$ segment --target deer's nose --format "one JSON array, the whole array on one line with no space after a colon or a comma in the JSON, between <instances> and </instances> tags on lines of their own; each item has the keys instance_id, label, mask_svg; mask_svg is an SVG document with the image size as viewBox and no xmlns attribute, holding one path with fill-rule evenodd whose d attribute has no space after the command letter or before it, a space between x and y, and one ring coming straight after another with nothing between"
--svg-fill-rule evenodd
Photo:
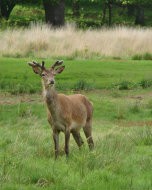
<instances>
[{"instance_id":1,"label":"deer's nose","mask_svg":"<svg viewBox=\"0 0 152 190\"><path fill-rule=\"evenodd\" d=\"M50 84L54 84L54 80L50 80Z\"/></svg>"}]
</instances>

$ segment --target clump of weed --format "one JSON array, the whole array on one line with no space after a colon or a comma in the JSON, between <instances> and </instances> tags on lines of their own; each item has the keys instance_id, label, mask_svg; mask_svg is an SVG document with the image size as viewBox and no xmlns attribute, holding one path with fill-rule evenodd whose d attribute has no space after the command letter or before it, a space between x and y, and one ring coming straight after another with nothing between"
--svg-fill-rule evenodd
<instances>
[{"instance_id":1,"label":"clump of weed","mask_svg":"<svg viewBox=\"0 0 152 190\"><path fill-rule=\"evenodd\" d=\"M120 106L117 110L116 114L115 114L114 118L118 120L122 120L126 118L126 110L121 107Z\"/></svg>"},{"instance_id":2,"label":"clump of weed","mask_svg":"<svg viewBox=\"0 0 152 190\"><path fill-rule=\"evenodd\" d=\"M132 55L132 60L142 60L142 55L137 54L133 56Z\"/></svg>"},{"instance_id":3,"label":"clump of weed","mask_svg":"<svg viewBox=\"0 0 152 190\"><path fill-rule=\"evenodd\" d=\"M100 159L101 161L98 160L102 167L110 167L114 169L116 166L117 168L116 164L120 165L121 159L126 153L131 152L131 144L132 143L128 142L127 138L117 135L119 134L114 134L113 132L103 138L102 143L100 145L101 156Z\"/></svg>"},{"instance_id":4,"label":"clump of weed","mask_svg":"<svg viewBox=\"0 0 152 190\"><path fill-rule=\"evenodd\" d=\"M24 94L26 93L33 94L37 92L40 92L40 86L39 88L36 86L35 86L28 84L18 83L20 84L10 84L8 89L5 90L7 91L13 95Z\"/></svg>"},{"instance_id":5,"label":"clump of weed","mask_svg":"<svg viewBox=\"0 0 152 190\"><path fill-rule=\"evenodd\" d=\"M30 88L28 92L31 94L33 94L37 92L36 88Z\"/></svg>"},{"instance_id":6,"label":"clump of weed","mask_svg":"<svg viewBox=\"0 0 152 190\"><path fill-rule=\"evenodd\" d=\"M18 94L22 94L26 92L26 89L24 85L20 84L17 85L10 89L10 93L14 95Z\"/></svg>"},{"instance_id":7,"label":"clump of weed","mask_svg":"<svg viewBox=\"0 0 152 190\"><path fill-rule=\"evenodd\" d=\"M120 136L121 135L115 134L113 131L101 138L96 142L96 148L90 154L83 146L83 151L79 152L81 153L77 155L75 154L73 158L74 159L74 163L78 163L79 167L79 169L78 169L76 164L76 168L80 173L81 177L84 177L87 172L97 169L101 168L102 169L106 168L110 168L114 170L116 169L118 165L122 162L122 158L126 153L131 152L132 148L131 146L132 142L128 142L128 138Z\"/></svg>"},{"instance_id":8,"label":"clump of weed","mask_svg":"<svg viewBox=\"0 0 152 190\"><path fill-rule=\"evenodd\" d=\"M148 88L152 86L152 79L142 79L139 83L139 85L143 88Z\"/></svg>"},{"instance_id":9,"label":"clump of weed","mask_svg":"<svg viewBox=\"0 0 152 190\"><path fill-rule=\"evenodd\" d=\"M148 53L144 53L146 54L143 54L143 59L146 60L152 60L152 54Z\"/></svg>"},{"instance_id":10,"label":"clump of weed","mask_svg":"<svg viewBox=\"0 0 152 190\"><path fill-rule=\"evenodd\" d=\"M133 135L130 135L131 140L136 144L134 145L141 146L139 145L144 145L148 146L152 145L152 128L150 127L146 127L148 126L141 128L139 130L139 127L137 131L135 128L132 134Z\"/></svg>"},{"instance_id":11,"label":"clump of weed","mask_svg":"<svg viewBox=\"0 0 152 190\"><path fill-rule=\"evenodd\" d=\"M9 86L7 82L6 83L5 79L1 79L0 82L0 89L3 90L7 90L5 89L9 88Z\"/></svg>"},{"instance_id":12,"label":"clump of weed","mask_svg":"<svg viewBox=\"0 0 152 190\"><path fill-rule=\"evenodd\" d=\"M121 82L115 85L114 85L117 89L122 90L128 90L132 89L135 85L135 84L129 81L124 80L124 81Z\"/></svg>"},{"instance_id":13,"label":"clump of weed","mask_svg":"<svg viewBox=\"0 0 152 190\"><path fill-rule=\"evenodd\" d=\"M93 57L101 57L100 53L92 51L91 51L87 48L85 46L85 48L81 50L77 50L77 49L68 57L71 59L82 58L89 59Z\"/></svg>"},{"instance_id":14,"label":"clump of weed","mask_svg":"<svg viewBox=\"0 0 152 190\"><path fill-rule=\"evenodd\" d=\"M119 98L123 95L120 93L121 92L117 90L116 92L115 90L111 92L111 96L114 98Z\"/></svg>"},{"instance_id":15,"label":"clump of weed","mask_svg":"<svg viewBox=\"0 0 152 190\"><path fill-rule=\"evenodd\" d=\"M141 110L141 106L140 101L136 101L130 108L130 112L135 113L135 114L140 112Z\"/></svg>"},{"instance_id":16,"label":"clump of weed","mask_svg":"<svg viewBox=\"0 0 152 190\"><path fill-rule=\"evenodd\" d=\"M88 83L84 80L80 80L74 85L73 89L77 91L82 90L89 90L93 89L92 85L89 83Z\"/></svg>"},{"instance_id":17,"label":"clump of weed","mask_svg":"<svg viewBox=\"0 0 152 190\"><path fill-rule=\"evenodd\" d=\"M44 188L50 185L52 181L51 182L47 179L43 178L42 178L38 179L38 180L36 184L36 186ZM54 184L54 180L53 178L53 182Z\"/></svg>"},{"instance_id":18,"label":"clump of weed","mask_svg":"<svg viewBox=\"0 0 152 190\"><path fill-rule=\"evenodd\" d=\"M121 60L121 57L114 56L113 59L116 60Z\"/></svg>"},{"instance_id":19,"label":"clump of weed","mask_svg":"<svg viewBox=\"0 0 152 190\"><path fill-rule=\"evenodd\" d=\"M136 54L133 56L132 57L133 60L152 60L152 54L148 53L144 53L146 54Z\"/></svg>"},{"instance_id":20,"label":"clump of weed","mask_svg":"<svg viewBox=\"0 0 152 190\"><path fill-rule=\"evenodd\" d=\"M146 105L147 108L152 109L152 99L150 99Z\"/></svg>"},{"instance_id":21,"label":"clump of weed","mask_svg":"<svg viewBox=\"0 0 152 190\"><path fill-rule=\"evenodd\" d=\"M125 90L129 90L137 88L141 88L142 87L143 89L152 87L152 79L142 79L142 80L136 83L128 81L125 80L115 84L113 86L114 89Z\"/></svg>"},{"instance_id":22,"label":"clump of weed","mask_svg":"<svg viewBox=\"0 0 152 190\"><path fill-rule=\"evenodd\" d=\"M20 103L18 106L18 116L22 118L32 117L31 116L32 114L31 109L24 104Z\"/></svg>"}]
</instances>

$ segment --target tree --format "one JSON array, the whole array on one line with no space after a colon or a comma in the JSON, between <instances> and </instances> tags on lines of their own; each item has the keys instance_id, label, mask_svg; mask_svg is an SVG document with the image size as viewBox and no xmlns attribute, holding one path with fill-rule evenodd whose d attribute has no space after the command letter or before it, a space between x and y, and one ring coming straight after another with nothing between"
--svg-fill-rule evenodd
<instances>
[{"instance_id":1,"label":"tree","mask_svg":"<svg viewBox=\"0 0 152 190\"><path fill-rule=\"evenodd\" d=\"M109 13L108 24L110 27L112 23L112 7L114 2L112 1L114 0L107 0L107 4Z\"/></svg>"},{"instance_id":2,"label":"tree","mask_svg":"<svg viewBox=\"0 0 152 190\"><path fill-rule=\"evenodd\" d=\"M136 14L135 21L135 25L143 25L141 26L145 25L145 21L144 10L143 6L139 5L137 5L136 8Z\"/></svg>"},{"instance_id":3,"label":"tree","mask_svg":"<svg viewBox=\"0 0 152 190\"><path fill-rule=\"evenodd\" d=\"M105 23L106 15L107 5L106 1L103 5L103 10L102 23Z\"/></svg>"},{"instance_id":4,"label":"tree","mask_svg":"<svg viewBox=\"0 0 152 190\"><path fill-rule=\"evenodd\" d=\"M145 20L144 11L145 7L150 6L152 6L152 2L148 0L119 0L122 4L126 4L129 8L130 7L134 8L136 12L135 17L135 24L138 25L145 25Z\"/></svg>"},{"instance_id":5,"label":"tree","mask_svg":"<svg viewBox=\"0 0 152 190\"><path fill-rule=\"evenodd\" d=\"M101 3L103 15L102 18L102 23L105 23L106 17L107 7L108 9L108 25L111 26L112 22L112 10L113 4L115 0L89 0L92 2L96 2Z\"/></svg>"},{"instance_id":6,"label":"tree","mask_svg":"<svg viewBox=\"0 0 152 190\"><path fill-rule=\"evenodd\" d=\"M112 24L112 10L114 3L115 5L115 0L103 0L102 2L103 10L103 14L102 21L104 24L106 16L106 11L108 7L108 25L111 26Z\"/></svg>"},{"instance_id":7,"label":"tree","mask_svg":"<svg viewBox=\"0 0 152 190\"><path fill-rule=\"evenodd\" d=\"M65 1L63 0L43 0L43 2L45 13L45 17L46 23L51 25L55 27L59 27L64 25L64 17L65 5Z\"/></svg>"},{"instance_id":8,"label":"tree","mask_svg":"<svg viewBox=\"0 0 152 190\"><path fill-rule=\"evenodd\" d=\"M8 20L9 17L11 13L17 2L17 0L0 0L0 17Z\"/></svg>"},{"instance_id":9,"label":"tree","mask_svg":"<svg viewBox=\"0 0 152 190\"><path fill-rule=\"evenodd\" d=\"M73 0L72 4L73 16L75 17L79 17L80 15L80 0Z\"/></svg>"}]
</instances>

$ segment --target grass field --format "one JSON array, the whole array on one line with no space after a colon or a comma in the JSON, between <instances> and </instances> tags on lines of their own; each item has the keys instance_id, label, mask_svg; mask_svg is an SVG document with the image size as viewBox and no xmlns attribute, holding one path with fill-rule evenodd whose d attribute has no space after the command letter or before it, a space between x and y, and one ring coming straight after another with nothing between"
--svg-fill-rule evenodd
<instances>
[{"instance_id":1,"label":"grass field","mask_svg":"<svg viewBox=\"0 0 152 190\"><path fill-rule=\"evenodd\" d=\"M65 72L57 77L56 84L58 91L68 94L79 92L85 94L94 103L93 135L95 144L95 148L91 153L88 149L84 135L82 134L85 144L79 151L72 137L70 140L70 155L67 160L64 154L64 134L61 135L60 144L60 158L54 161L53 144L51 136L51 130L46 118L46 110L41 95L41 84L39 76L35 75L26 63L31 60L27 58L22 59L8 58L0 58L0 151L0 189L4 190L23 189L54 189L58 190L62 189L71 190L77 189L82 190L86 189L91 190L95 189L116 190L152 190L152 174L151 170L152 166L152 78L152 61L110 60L65 60L66 67ZM47 66L55 61L46 59Z\"/></svg>"},{"instance_id":2,"label":"grass field","mask_svg":"<svg viewBox=\"0 0 152 190\"><path fill-rule=\"evenodd\" d=\"M56 85L59 90L83 90L106 89L111 89L115 90L120 89L136 89L147 88L152 86L151 61L147 61L123 60L116 60L106 59L104 60L76 60L78 61L70 60L65 60L65 64L66 68L63 74L59 76L57 81L57 85ZM38 76L33 74L32 70L28 67L27 62L32 60L29 58L20 59L6 58L1 58L0 61L1 62L0 67L1 72L0 73L0 87L3 92L9 92L13 94L22 93L30 93L41 92L40 78ZM49 67L56 60L44 59L46 62L46 67Z\"/></svg>"}]
</instances>

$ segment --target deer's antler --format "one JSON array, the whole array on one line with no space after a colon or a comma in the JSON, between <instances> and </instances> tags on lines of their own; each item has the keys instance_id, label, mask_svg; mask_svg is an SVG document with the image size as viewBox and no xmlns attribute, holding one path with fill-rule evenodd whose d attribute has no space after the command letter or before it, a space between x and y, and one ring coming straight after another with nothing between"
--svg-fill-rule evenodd
<instances>
[{"instance_id":1,"label":"deer's antler","mask_svg":"<svg viewBox=\"0 0 152 190\"><path fill-rule=\"evenodd\" d=\"M43 61L42 60L42 64L38 63L34 61L32 62L27 63L31 66L36 66L42 69L43 71L45 67L44 66L45 62Z\"/></svg>"},{"instance_id":2,"label":"deer's antler","mask_svg":"<svg viewBox=\"0 0 152 190\"><path fill-rule=\"evenodd\" d=\"M62 60L58 60L50 67L53 69L57 66L59 66L63 64L63 61Z\"/></svg>"}]
</instances>

